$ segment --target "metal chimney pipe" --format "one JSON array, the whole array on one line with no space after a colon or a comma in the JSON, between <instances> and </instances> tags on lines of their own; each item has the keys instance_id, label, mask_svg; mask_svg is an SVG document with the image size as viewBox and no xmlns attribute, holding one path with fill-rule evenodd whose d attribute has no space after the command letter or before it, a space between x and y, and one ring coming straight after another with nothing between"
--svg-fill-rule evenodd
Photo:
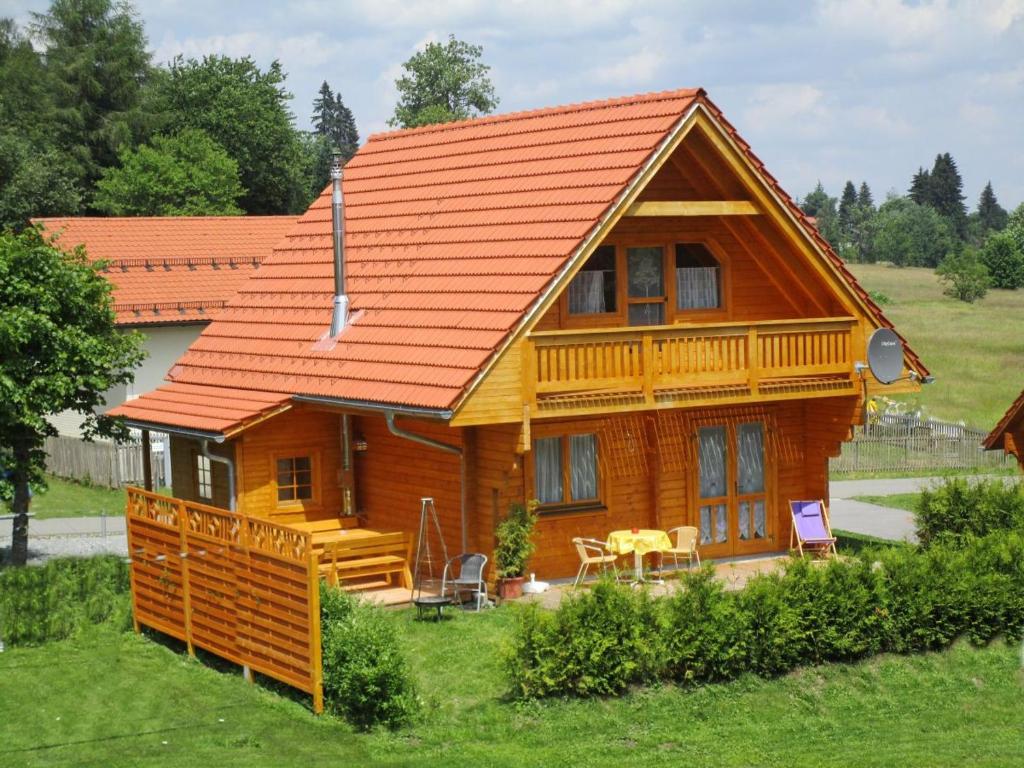
<instances>
[{"instance_id":1,"label":"metal chimney pipe","mask_svg":"<svg viewBox=\"0 0 1024 768\"><path fill-rule=\"evenodd\" d=\"M332 233L335 292L330 333L331 338L338 336L344 328L347 321L349 301L345 289L344 260L344 207L342 191L342 182L343 174L340 156L335 155L331 166L332 190Z\"/></svg>"}]
</instances>

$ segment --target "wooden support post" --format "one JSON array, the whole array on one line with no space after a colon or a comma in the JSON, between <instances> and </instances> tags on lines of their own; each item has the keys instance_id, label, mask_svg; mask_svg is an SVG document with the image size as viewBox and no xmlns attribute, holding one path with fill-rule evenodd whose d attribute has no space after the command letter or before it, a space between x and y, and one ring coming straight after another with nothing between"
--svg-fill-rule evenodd
<instances>
[{"instance_id":1,"label":"wooden support post","mask_svg":"<svg viewBox=\"0 0 1024 768\"><path fill-rule=\"evenodd\" d=\"M189 656L194 657L195 653L193 639L191 594L189 578L188 542L187 525L187 513L184 501L176 500L177 511L179 523L182 583L185 639Z\"/></svg>"},{"instance_id":2,"label":"wooden support post","mask_svg":"<svg viewBox=\"0 0 1024 768\"><path fill-rule=\"evenodd\" d=\"M312 681L313 709L316 714L321 714L324 708L323 693L323 678L322 663L319 571L319 559L313 550L311 536L306 541L309 554L308 568L309 572L309 593L308 598L309 612L308 616L309 626L309 651L310 669ZM412 589L411 580L408 588ZM405 571L408 575L408 565Z\"/></svg>"},{"instance_id":3,"label":"wooden support post","mask_svg":"<svg viewBox=\"0 0 1024 768\"><path fill-rule=\"evenodd\" d=\"M650 334L644 334L642 338L642 345L643 389L645 403L654 404L654 366L653 339Z\"/></svg>"},{"instance_id":4,"label":"wooden support post","mask_svg":"<svg viewBox=\"0 0 1024 768\"><path fill-rule=\"evenodd\" d=\"M150 437L150 432L146 429L141 430L142 454L143 480L144 487L146 491L153 491Z\"/></svg>"},{"instance_id":5,"label":"wooden support post","mask_svg":"<svg viewBox=\"0 0 1024 768\"><path fill-rule=\"evenodd\" d=\"M758 387L762 362L758 340L758 332L756 327L751 327L748 332L748 371L750 391L751 396L758 396Z\"/></svg>"},{"instance_id":6,"label":"wooden support post","mask_svg":"<svg viewBox=\"0 0 1024 768\"><path fill-rule=\"evenodd\" d=\"M524 405L534 405L536 400L537 372L537 361L535 344L530 338L523 340L521 349L522 385L522 401Z\"/></svg>"}]
</instances>

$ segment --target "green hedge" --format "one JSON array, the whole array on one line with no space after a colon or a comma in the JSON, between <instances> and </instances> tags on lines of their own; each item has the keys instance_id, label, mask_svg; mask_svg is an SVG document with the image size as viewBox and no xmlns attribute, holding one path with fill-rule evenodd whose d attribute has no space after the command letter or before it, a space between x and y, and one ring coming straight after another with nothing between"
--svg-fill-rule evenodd
<instances>
[{"instance_id":1,"label":"green hedge","mask_svg":"<svg viewBox=\"0 0 1024 768\"><path fill-rule=\"evenodd\" d=\"M344 717L355 726L365 730L380 724L393 728L409 722L418 711L419 701L409 665L402 651L396 632L377 607L361 602L342 590L321 584L321 621L323 678L325 705L328 710Z\"/></svg>"},{"instance_id":2,"label":"green hedge","mask_svg":"<svg viewBox=\"0 0 1024 768\"><path fill-rule=\"evenodd\" d=\"M110 622L125 628L131 626L130 585L128 567L122 558L113 555L85 558L67 558L51 560L41 567L7 567L0 570L0 640L11 646L37 644L69 637L86 625Z\"/></svg>"},{"instance_id":3,"label":"green hedge","mask_svg":"<svg viewBox=\"0 0 1024 768\"><path fill-rule=\"evenodd\" d=\"M681 588L669 596L652 598L648 594L606 581L578 596L569 597L554 613L532 606L524 608L505 659L505 669L514 695L523 698L563 695L614 694L656 680L690 683L730 680L748 672L771 678L803 665L854 660L883 652L907 653L944 648L962 635L981 645L1001 634L1016 640L1024 636L1024 534L1014 532L965 541L963 546L936 545L924 550L903 546L878 550L861 558L817 563L794 558L783 573L754 577L742 591L726 592L710 567L681 576Z\"/></svg>"},{"instance_id":4,"label":"green hedge","mask_svg":"<svg viewBox=\"0 0 1024 768\"><path fill-rule=\"evenodd\" d=\"M969 482L962 478L951 478L934 488L923 491L917 505L915 520L918 539L925 547L938 542L956 543L963 541L965 537L984 536L998 531L1013 530L1024 530L1024 483L1006 483L999 479L976 482Z\"/></svg>"}]
</instances>

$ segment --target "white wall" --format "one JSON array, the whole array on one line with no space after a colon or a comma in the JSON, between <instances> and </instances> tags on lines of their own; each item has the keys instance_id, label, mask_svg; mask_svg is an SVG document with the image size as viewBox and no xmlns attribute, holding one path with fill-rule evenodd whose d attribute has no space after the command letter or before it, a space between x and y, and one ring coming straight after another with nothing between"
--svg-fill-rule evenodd
<instances>
[{"instance_id":1,"label":"white wall","mask_svg":"<svg viewBox=\"0 0 1024 768\"><path fill-rule=\"evenodd\" d=\"M147 354L146 359L136 371L134 383L114 387L105 394L106 406L98 409L101 413L158 387L165 383L164 379L167 372L199 335L206 324L177 325L142 327L138 329L145 335L143 347ZM73 412L62 412L49 419L58 430L61 436L79 437L81 433L81 415Z\"/></svg>"}]
</instances>

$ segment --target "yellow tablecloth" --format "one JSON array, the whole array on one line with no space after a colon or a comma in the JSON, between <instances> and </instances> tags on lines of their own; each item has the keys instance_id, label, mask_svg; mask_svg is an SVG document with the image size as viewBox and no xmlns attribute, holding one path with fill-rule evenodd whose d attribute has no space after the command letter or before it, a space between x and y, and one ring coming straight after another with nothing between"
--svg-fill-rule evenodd
<instances>
[{"instance_id":1,"label":"yellow tablecloth","mask_svg":"<svg viewBox=\"0 0 1024 768\"><path fill-rule=\"evenodd\" d=\"M668 550L673 546L671 540L664 531L648 529L640 529L635 533L628 529L612 531L608 536L607 542L609 551L616 554L623 555L635 552L641 555L651 552Z\"/></svg>"}]
</instances>

